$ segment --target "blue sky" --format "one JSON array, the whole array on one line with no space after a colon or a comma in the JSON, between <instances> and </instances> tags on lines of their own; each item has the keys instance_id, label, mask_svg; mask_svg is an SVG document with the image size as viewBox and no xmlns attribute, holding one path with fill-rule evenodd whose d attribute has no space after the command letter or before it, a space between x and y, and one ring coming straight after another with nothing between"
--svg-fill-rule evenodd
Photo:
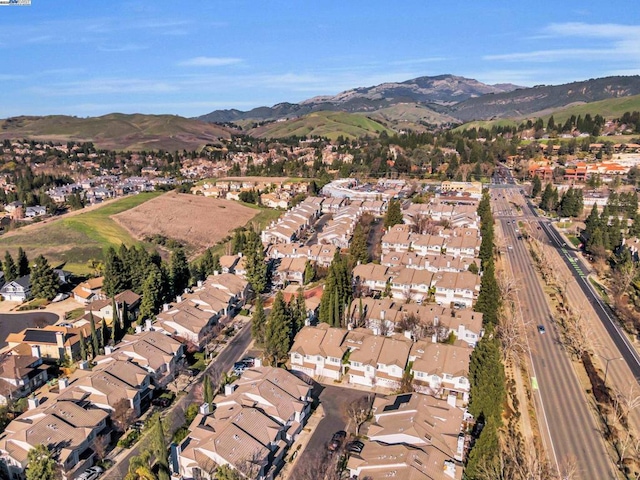
<instances>
[{"instance_id":1,"label":"blue sky","mask_svg":"<svg viewBox=\"0 0 640 480\"><path fill-rule=\"evenodd\" d=\"M113 112L170 113L194 117L221 108L247 109L286 101L297 102L317 95L332 94L351 88L446 73L471 77L487 83L509 82L527 86L561 83L611 75L640 75L640 11L633 2L611 3L588 0L517 2L510 0L389 1L367 0L209 0L175 1L75 0L33 0L30 7L0 7L0 116L60 114L91 116Z\"/></svg>"}]
</instances>

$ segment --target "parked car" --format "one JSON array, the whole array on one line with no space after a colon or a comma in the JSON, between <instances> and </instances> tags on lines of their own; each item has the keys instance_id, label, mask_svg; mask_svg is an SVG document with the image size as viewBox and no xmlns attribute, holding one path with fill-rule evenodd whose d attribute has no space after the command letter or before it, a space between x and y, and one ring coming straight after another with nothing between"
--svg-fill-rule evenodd
<instances>
[{"instance_id":1,"label":"parked car","mask_svg":"<svg viewBox=\"0 0 640 480\"><path fill-rule=\"evenodd\" d=\"M52 303L54 303L62 301L68 298L69 298L70 295L67 293L59 293L52 299Z\"/></svg>"},{"instance_id":2,"label":"parked car","mask_svg":"<svg viewBox=\"0 0 640 480\"><path fill-rule=\"evenodd\" d=\"M171 404L172 400L166 397L159 397L152 400L152 405L164 408L168 407Z\"/></svg>"},{"instance_id":3,"label":"parked car","mask_svg":"<svg viewBox=\"0 0 640 480\"><path fill-rule=\"evenodd\" d=\"M537 328L539 333L542 334L546 333L546 329L544 325L538 325Z\"/></svg>"},{"instance_id":4,"label":"parked car","mask_svg":"<svg viewBox=\"0 0 640 480\"><path fill-rule=\"evenodd\" d=\"M354 440L347 445L347 450L352 453L357 453L357 454L361 453L364 447L364 443L363 442L358 440Z\"/></svg>"},{"instance_id":5,"label":"parked car","mask_svg":"<svg viewBox=\"0 0 640 480\"><path fill-rule=\"evenodd\" d=\"M143 430L145 427L145 422L141 420L137 420L132 424L132 428L136 429L137 430Z\"/></svg>"},{"instance_id":6,"label":"parked car","mask_svg":"<svg viewBox=\"0 0 640 480\"><path fill-rule=\"evenodd\" d=\"M85 471L80 475L75 478L75 480L94 480L98 478L104 471L101 467L97 466L95 466L90 468Z\"/></svg>"},{"instance_id":7,"label":"parked car","mask_svg":"<svg viewBox=\"0 0 640 480\"><path fill-rule=\"evenodd\" d=\"M330 442L329 441L328 450L330 451L334 451L338 450L344 441L346 437L346 432L344 431L339 431L335 433L334 433Z\"/></svg>"}]
</instances>

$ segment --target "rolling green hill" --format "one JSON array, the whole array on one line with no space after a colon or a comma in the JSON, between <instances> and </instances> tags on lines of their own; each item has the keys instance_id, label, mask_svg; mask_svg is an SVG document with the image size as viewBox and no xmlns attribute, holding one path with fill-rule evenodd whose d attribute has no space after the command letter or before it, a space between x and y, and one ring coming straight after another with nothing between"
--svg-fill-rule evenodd
<instances>
[{"instance_id":1,"label":"rolling green hill","mask_svg":"<svg viewBox=\"0 0 640 480\"><path fill-rule=\"evenodd\" d=\"M61 115L38 117L15 117L0 121L0 139L10 138L28 138L38 140L69 141L93 141L99 148L122 150L153 150L162 149L170 151L186 149L191 150L200 148L206 144L214 142L221 138L230 138L230 131L222 127L197 120L171 115L162 115L124 114L114 113L99 117L81 118Z\"/></svg>"},{"instance_id":2,"label":"rolling green hill","mask_svg":"<svg viewBox=\"0 0 640 480\"><path fill-rule=\"evenodd\" d=\"M456 119L450 116L435 111L422 105L414 103L400 103L365 114L370 118L375 120L384 122L385 124L390 125L399 130L403 129L424 130L425 126L421 123L433 124L458 123ZM364 115L364 113L359 114Z\"/></svg>"},{"instance_id":3,"label":"rolling green hill","mask_svg":"<svg viewBox=\"0 0 640 480\"><path fill-rule=\"evenodd\" d=\"M357 138L365 136L378 136L383 130L392 135L392 130L373 120L362 115L340 112L323 111L312 113L295 119L267 124L250 130L248 134L261 138L282 138L292 136L308 137L315 135L335 139L340 135L350 138Z\"/></svg>"}]
</instances>

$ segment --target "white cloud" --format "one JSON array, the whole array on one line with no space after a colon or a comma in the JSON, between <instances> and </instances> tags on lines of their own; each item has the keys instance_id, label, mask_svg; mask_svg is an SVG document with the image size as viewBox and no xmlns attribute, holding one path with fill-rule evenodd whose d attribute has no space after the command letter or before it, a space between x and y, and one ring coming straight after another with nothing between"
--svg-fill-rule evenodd
<instances>
[{"instance_id":1,"label":"white cloud","mask_svg":"<svg viewBox=\"0 0 640 480\"><path fill-rule=\"evenodd\" d=\"M496 61L519 62L552 62L563 60L595 61L599 60L636 62L640 61L640 26L619 24L590 24L578 22L568 22L566 23L553 23L543 28L540 36L529 38L539 40L548 40L569 39L589 40L598 42L596 46L573 48L544 49L525 52L518 52L483 56L483 60Z\"/></svg>"},{"instance_id":2,"label":"white cloud","mask_svg":"<svg viewBox=\"0 0 640 480\"><path fill-rule=\"evenodd\" d=\"M40 86L28 88L29 92L46 96L81 96L103 94L121 94L125 93L154 94L169 93L176 92L180 90L179 86L168 82L152 80L129 78L96 78L69 82L63 82L40 87Z\"/></svg>"},{"instance_id":3,"label":"white cloud","mask_svg":"<svg viewBox=\"0 0 640 480\"><path fill-rule=\"evenodd\" d=\"M128 43L126 44L118 45L112 44L106 45L102 45L98 46L98 50L104 52L119 52L138 51L147 49L150 47L140 44Z\"/></svg>"},{"instance_id":4,"label":"white cloud","mask_svg":"<svg viewBox=\"0 0 640 480\"><path fill-rule=\"evenodd\" d=\"M238 58L226 57L213 57L199 56L183 61L179 63L180 66L199 67L214 67L231 65L241 63L242 59Z\"/></svg>"}]
</instances>

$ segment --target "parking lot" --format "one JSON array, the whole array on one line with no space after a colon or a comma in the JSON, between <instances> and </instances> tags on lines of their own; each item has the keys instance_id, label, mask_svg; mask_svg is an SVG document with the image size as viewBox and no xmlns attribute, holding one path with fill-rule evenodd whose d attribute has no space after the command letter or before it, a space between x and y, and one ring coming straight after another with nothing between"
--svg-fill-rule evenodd
<instances>
[{"instance_id":1,"label":"parking lot","mask_svg":"<svg viewBox=\"0 0 640 480\"><path fill-rule=\"evenodd\" d=\"M325 415L313 433L306 447L297 462L296 467L289 479L297 479L296 472L300 465L304 465L307 461L311 462L313 456L318 454L318 452L326 452L329 443L334 433L341 430L345 430L349 434L353 432L353 426L349 428L349 420L344 412L347 405L354 402L363 397L372 394L365 391L333 386L320 386L322 390L319 397Z\"/></svg>"}]
</instances>

